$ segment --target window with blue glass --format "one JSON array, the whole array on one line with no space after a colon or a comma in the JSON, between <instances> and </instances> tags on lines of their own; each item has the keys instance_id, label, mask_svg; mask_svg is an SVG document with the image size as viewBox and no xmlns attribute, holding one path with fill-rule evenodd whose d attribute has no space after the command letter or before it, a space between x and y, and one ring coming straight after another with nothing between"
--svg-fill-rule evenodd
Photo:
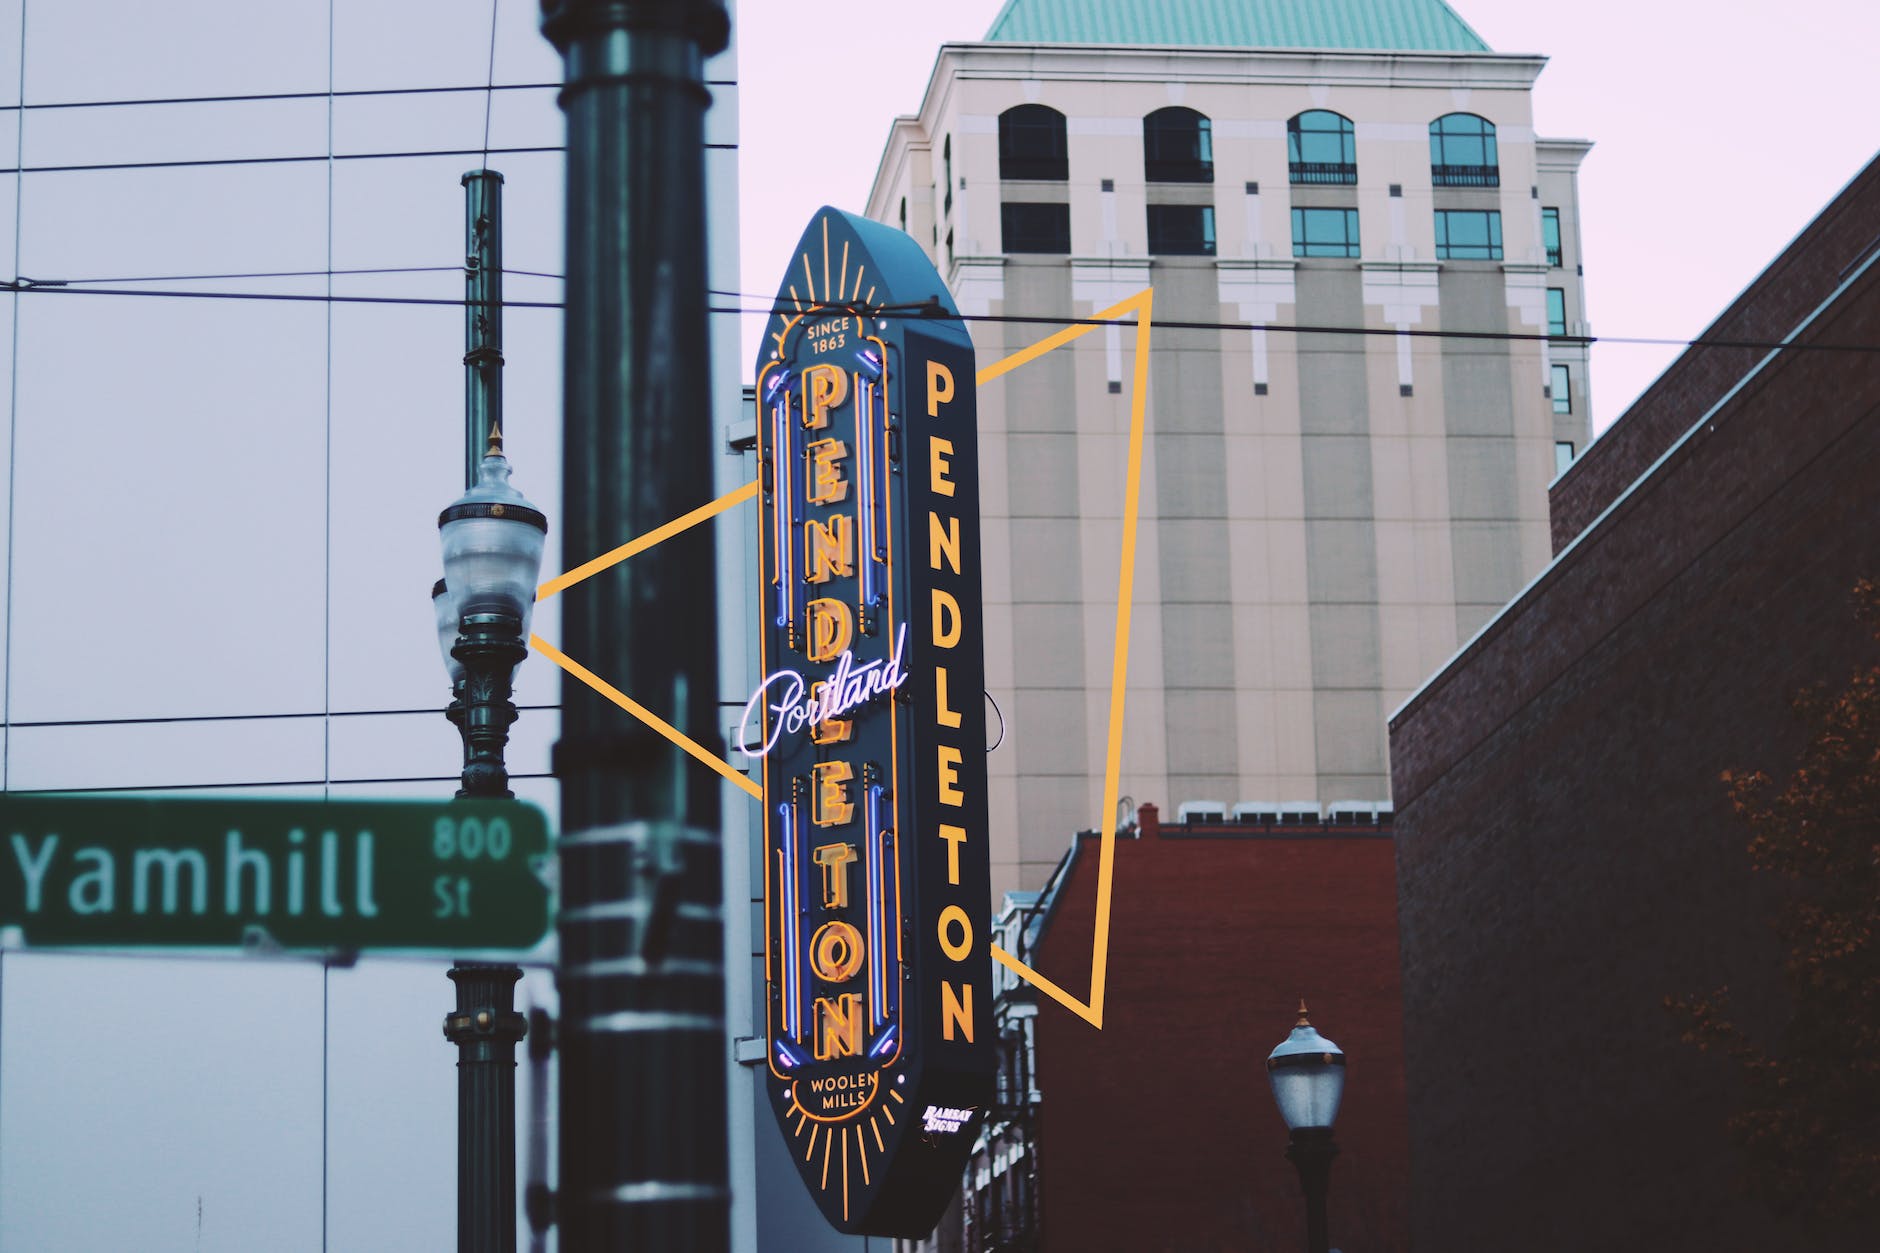
<instances>
[{"instance_id":1,"label":"window with blue glass","mask_svg":"<svg viewBox=\"0 0 1880 1253\"><path fill-rule=\"evenodd\" d=\"M1542 211L1542 231L1547 263L1550 267L1561 267L1563 263L1559 210L1555 207L1545 207Z\"/></svg>"},{"instance_id":2,"label":"window with blue glass","mask_svg":"<svg viewBox=\"0 0 1880 1253\"><path fill-rule=\"evenodd\" d=\"M1500 260L1503 256L1500 211L1464 210L1437 210L1435 216L1436 255L1438 259L1477 260Z\"/></svg>"},{"instance_id":3,"label":"window with blue glass","mask_svg":"<svg viewBox=\"0 0 1880 1253\"><path fill-rule=\"evenodd\" d=\"M1292 209L1293 256L1298 257L1333 257L1356 258L1360 256L1358 211L1353 208L1296 208Z\"/></svg>"},{"instance_id":4,"label":"window with blue glass","mask_svg":"<svg viewBox=\"0 0 1880 1253\"><path fill-rule=\"evenodd\" d=\"M1145 176L1148 182L1190 182L1211 183L1213 179L1210 118L1186 107L1167 107L1147 115L1144 120Z\"/></svg>"},{"instance_id":5,"label":"window with blue glass","mask_svg":"<svg viewBox=\"0 0 1880 1253\"><path fill-rule=\"evenodd\" d=\"M1070 253L1070 224L1068 204L1008 202L1001 205L1001 223L1003 251L1007 253L1046 254L1064 255Z\"/></svg>"},{"instance_id":6,"label":"window with blue glass","mask_svg":"<svg viewBox=\"0 0 1880 1253\"><path fill-rule=\"evenodd\" d=\"M1216 248L1214 211L1211 205L1147 205L1148 242L1150 254L1169 255L1215 255Z\"/></svg>"},{"instance_id":7,"label":"window with blue glass","mask_svg":"<svg viewBox=\"0 0 1880 1253\"><path fill-rule=\"evenodd\" d=\"M1310 110L1294 116L1287 122L1287 131L1290 181L1294 184L1353 185L1357 180L1354 128L1351 120L1337 113L1324 110Z\"/></svg>"},{"instance_id":8,"label":"window with blue glass","mask_svg":"<svg viewBox=\"0 0 1880 1253\"><path fill-rule=\"evenodd\" d=\"M1007 110L999 116L999 155L1001 180L1064 181L1068 179L1068 156L1066 120L1063 114L1047 106L1036 104L1022 104Z\"/></svg>"},{"instance_id":9,"label":"window with blue glass","mask_svg":"<svg viewBox=\"0 0 1880 1253\"><path fill-rule=\"evenodd\" d=\"M1563 336L1567 334L1564 289L1558 288L1548 288L1546 292L1548 331L1549 336Z\"/></svg>"},{"instance_id":10,"label":"window with blue glass","mask_svg":"<svg viewBox=\"0 0 1880 1253\"><path fill-rule=\"evenodd\" d=\"M1432 183L1438 187L1499 187L1499 178L1496 130L1492 123L1477 115L1466 113L1451 113L1438 118L1429 125Z\"/></svg>"},{"instance_id":11,"label":"window with blue glass","mask_svg":"<svg viewBox=\"0 0 1880 1253\"><path fill-rule=\"evenodd\" d=\"M1549 389L1553 413L1558 414L1570 414L1572 410L1569 366L1557 362L1551 366L1551 384Z\"/></svg>"}]
</instances>

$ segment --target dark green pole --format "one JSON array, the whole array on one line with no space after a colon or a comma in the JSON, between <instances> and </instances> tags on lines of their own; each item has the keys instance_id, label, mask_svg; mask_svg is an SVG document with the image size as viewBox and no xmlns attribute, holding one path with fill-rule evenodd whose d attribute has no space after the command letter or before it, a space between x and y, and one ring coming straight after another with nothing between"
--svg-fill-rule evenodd
<instances>
[{"instance_id":1,"label":"dark green pole","mask_svg":"<svg viewBox=\"0 0 1880 1253\"><path fill-rule=\"evenodd\" d=\"M514 986L523 974L518 966L456 962L449 973L457 992L457 1010L445 1018L444 1036L458 1047L458 1253L515 1253L517 1242L515 1099L515 1047L526 1031L523 1016L514 1010ZM463 175L466 192L466 326L465 459L466 488L474 484L482 457L500 428L502 409L501 174L479 169ZM516 712L510 697L513 669L526 655L518 622L511 624L502 615L473 614L465 616L456 652L467 671L455 720L464 734L466 757L459 797L510 798L502 750Z\"/></svg>"},{"instance_id":2,"label":"dark green pole","mask_svg":"<svg viewBox=\"0 0 1880 1253\"><path fill-rule=\"evenodd\" d=\"M1307 1253L1328 1253L1327 1195L1331 1162L1338 1152L1330 1127L1301 1127L1292 1129L1287 1154L1299 1173L1307 1211L1306 1240Z\"/></svg>"},{"instance_id":3,"label":"dark green pole","mask_svg":"<svg viewBox=\"0 0 1880 1253\"><path fill-rule=\"evenodd\" d=\"M459 1048L458 1119L458 1253L515 1253L517 1246L517 1194L515 1148L515 1049L526 1030L525 1017L514 1009L514 986L523 973L515 965L480 965L457 962L448 973L457 990L457 1008L444 1022L445 1037Z\"/></svg>"},{"instance_id":4,"label":"dark green pole","mask_svg":"<svg viewBox=\"0 0 1880 1253\"><path fill-rule=\"evenodd\" d=\"M718 777L577 680L562 677L562 737L554 757L561 786L559 957L559 1247L566 1253L714 1253L728 1247L727 1118ZM719 0L543 0L544 31L563 56L567 145L563 568L572 568L713 499L705 230L703 59L727 46L729 19ZM724 751L717 728L715 567L710 527L697 527L561 594L564 649L604 679L714 751Z\"/></svg>"},{"instance_id":5,"label":"dark green pole","mask_svg":"<svg viewBox=\"0 0 1880 1253\"><path fill-rule=\"evenodd\" d=\"M466 171L461 180L466 190L466 336L465 487L473 486L493 430L501 428L503 403L502 378L502 246L501 173L489 170Z\"/></svg>"}]
</instances>

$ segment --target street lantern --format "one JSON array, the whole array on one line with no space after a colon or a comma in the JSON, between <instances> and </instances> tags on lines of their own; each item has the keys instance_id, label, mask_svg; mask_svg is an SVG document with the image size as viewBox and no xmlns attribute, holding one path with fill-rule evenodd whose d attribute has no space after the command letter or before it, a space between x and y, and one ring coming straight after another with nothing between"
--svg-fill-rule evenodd
<instances>
[{"instance_id":1,"label":"street lantern","mask_svg":"<svg viewBox=\"0 0 1880 1253\"><path fill-rule=\"evenodd\" d=\"M434 585L432 595L435 623L441 654L454 689L464 681L465 669L463 663L454 656L453 652L459 633L459 624L454 600L449 596L446 579L438 579Z\"/></svg>"},{"instance_id":2,"label":"street lantern","mask_svg":"<svg viewBox=\"0 0 1880 1253\"><path fill-rule=\"evenodd\" d=\"M510 797L502 751L517 713L510 698L514 667L526 656L535 592L544 551L547 525L545 516L509 483L511 468L502 451L500 428L494 428L474 485L439 515L445 577L433 592L441 646L453 619L457 631L446 658L454 680L463 682L461 727L466 749L461 796Z\"/></svg>"},{"instance_id":3,"label":"street lantern","mask_svg":"<svg viewBox=\"0 0 1880 1253\"><path fill-rule=\"evenodd\" d=\"M1289 1036L1272 1051L1266 1062L1276 1105L1291 1134L1287 1155L1298 1169L1307 1204L1307 1253L1328 1253L1326 1202L1330 1165L1338 1150L1331 1134L1345 1083L1345 1055L1334 1043L1320 1035L1310 1022L1302 999L1298 1019Z\"/></svg>"}]
</instances>

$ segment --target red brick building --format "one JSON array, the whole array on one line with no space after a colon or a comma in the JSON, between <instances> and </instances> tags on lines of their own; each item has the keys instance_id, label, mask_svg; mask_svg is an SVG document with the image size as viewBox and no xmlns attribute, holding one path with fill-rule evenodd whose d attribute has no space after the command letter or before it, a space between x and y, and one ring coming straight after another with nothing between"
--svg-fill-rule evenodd
<instances>
[{"instance_id":1,"label":"red brick building","mask_svg":"<svg viewBox=\"0 0 1880 1253\"><path fill-rule=\"evenodd\" d=\"M1411 1232L1419 1249L1817 1249L1738 1191L1739 1160L1722 1126L1740 1095L1730 1063L1680 1044L1663 998L1732 986L1740 1023L1767 1036L1786 1020L1768 883L1748 870L1745 829L1732 817L1718 774L1727 767L1787 773L1803 738L1789 701L1806 684L1839 684L1876 658L1872 637L1853 620L1848 593L1858 577L1880 575L1880 162L1863 171L1701 337L1719 345L1688 350L1551 490L1556 560L1391 721L1411 1140Z\"/></svg>"},{"instance_id":2,"label":"red brick building","mask_svg":"<svg viewBox=\"0 0 1880 1253\"><path fill-rule=\"evenodd\" d=\"M1265 1056L1288 1034L1303 996L1316 1026L1350 1058L1328 1204L1333 1245L1368 1253L1407 1248L1406 1131L1401 1039L1395 881L1389 815L1279 813L1254 821L1161 822L1155 806L1144 805L1133 833L1116 841L1108 985L1101 1032L1021 982L1004 982L998 1013L1007 1048L1001 1105L968 1177L963 1247L976 1253L1009 1250L1079 1253L1293 1249L1303 1244L1303 1201L1264 1069ZM1001 942L1078 997L1088 994L1098 859L1097 836L1081 835L1048 890L1005 916Z\"/></svg>"}]
</instances>

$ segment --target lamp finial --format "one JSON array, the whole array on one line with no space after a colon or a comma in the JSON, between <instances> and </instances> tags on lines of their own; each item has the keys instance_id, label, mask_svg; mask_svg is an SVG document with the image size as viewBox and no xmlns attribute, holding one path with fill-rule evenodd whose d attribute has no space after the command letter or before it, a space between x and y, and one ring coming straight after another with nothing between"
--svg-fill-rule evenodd
<instances>
[{"instance_id":1,"label":"lamp finial","mask_svg":"<svg viewBox=\"0 0 1880 1253\"><path fill-rule=\"evenodd\" d=\"M490 431L488 447L485 456L503 456L503 438L499 423L492 426Z\"/></svg>"},{"instance_id":2,"label":"lamp finial","mask_svg":"<svg viewBox=\"0 0 1880 1253\"><path fill-rule=\"evenodd\" d=\"M1305 1000L1301 997L1298 1010L1299 1018L1295 1025L1297 1027L1309 1026L1308 1012Z\"/></svg>"}]
</instances>

